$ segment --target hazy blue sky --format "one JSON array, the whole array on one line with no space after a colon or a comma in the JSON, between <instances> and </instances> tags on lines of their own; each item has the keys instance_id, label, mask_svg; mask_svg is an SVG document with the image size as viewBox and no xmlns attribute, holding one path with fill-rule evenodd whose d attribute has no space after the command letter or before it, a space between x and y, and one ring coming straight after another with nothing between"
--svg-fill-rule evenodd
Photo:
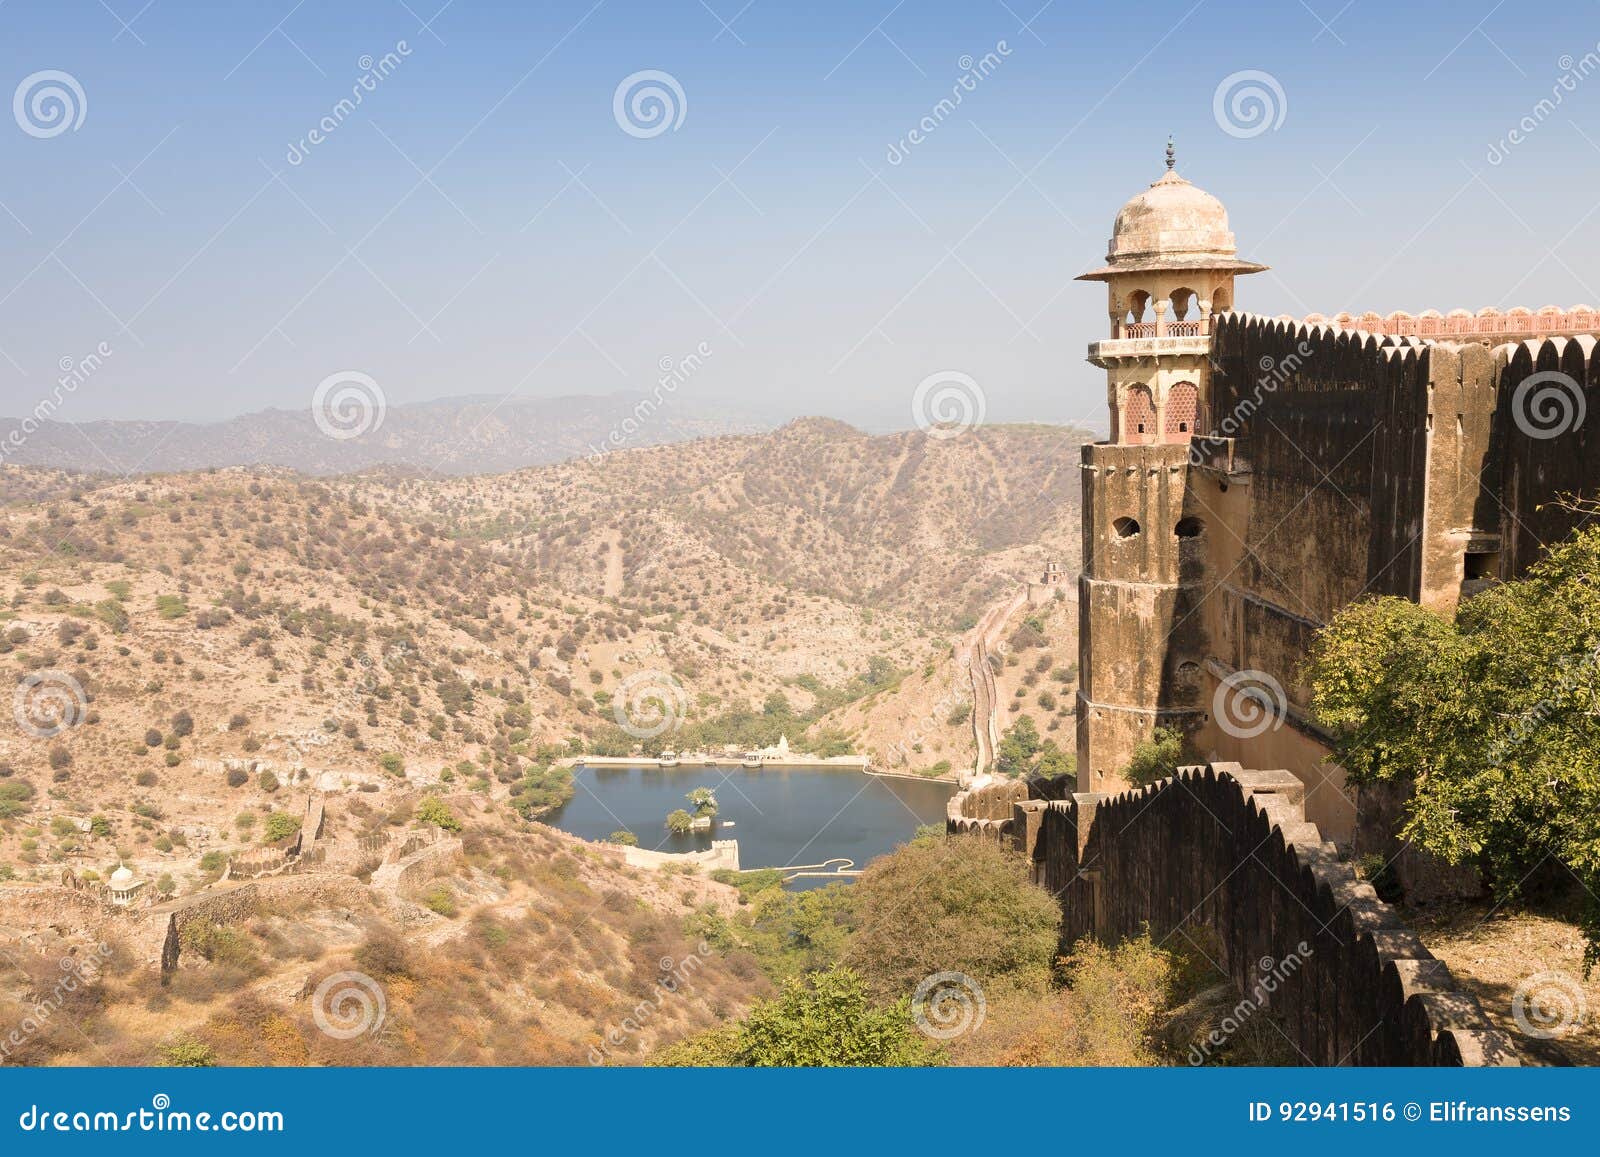
<instances>
[{"instance_id":1,"label":"hazy blue sky","mask_svg":"<svg viewBox=\"0 0 1600 1157\"><path fill-rule=\"evenodd\" d=\"M460 393L547 395L648 389L662 360L712 350L681 396L748 399L766 409L906 427L915 385L934 371L959 370L982 386L990 420L1101 418L1103 379L1081 357L1104 326L1103 289L1070 279L1101 260L1115 210L1161 172L1166 133L1176 134L1180 172L1226 201L1243 255L1275 268L1240 285L1239 306L1273 313L1599 303L1600 74L1572 81L1557 107L1535 110L1561 81L1599 64L1600 4L1384 3L1368 0L1098 4L1012 0L797 3L735 0L517 4L476 0L351 3L11 0L0 8L4 93L43 69L69 73L84 93L81 125L0 119L0 415L29 411L69 360L107 343L112 355L56 416L214 419L268 406L306 407L318 382L341 369L370 374L392 404ZM646 68L670 73L685 94L681 125L653 137L629 135L612 114L618 82ZM1282 123L1251 137L1224 132L1212 100L1223 78L1246 69L1269 73L1283 93ZM891 164L888 152L957 85L965 58L1001 52L1004 58L907 157ZM404 40L409 54L346 117L334 112L364 69ZM328 115L339 125L294 164L289 149ZM1488 155L1526 116L1534 128L1497 164Z\"/></svg>"}]
</instances>

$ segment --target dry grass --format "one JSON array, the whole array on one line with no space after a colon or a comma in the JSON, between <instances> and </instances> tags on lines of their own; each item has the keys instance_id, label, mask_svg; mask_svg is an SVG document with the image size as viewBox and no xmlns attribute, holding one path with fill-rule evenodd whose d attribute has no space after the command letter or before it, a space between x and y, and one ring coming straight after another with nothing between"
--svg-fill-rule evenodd
<instances>
[{"instance_id":1,"label":"dry grass","mask_svg":"<svg viewBox=\"0 0 1600 1157\"><path fill-rule=\"evenodd\" d=\"M1484 903L1431 906L1407 910L1406 919L1432 953L1444 962L1466 990L1478 998L1491 1022L1513 1036L1524 1064L1600 1065L1600 971L1585 981L1582 968L1583 938L1576 925L1553 916L1523 911L1495 910ZM1532 987L1553 996L1578 996L1587 1014L1550 1040L1528 1035L1516 1021L1512 1006L1520 986L1535 976L1552 973L1564 979L1547 978ZM1549 1007L1554 1012L1565 1005L1563 997ZM1560 1015L1548 1024L1551 1030L1562 1023Z\"/></svg>"}]
</instances>

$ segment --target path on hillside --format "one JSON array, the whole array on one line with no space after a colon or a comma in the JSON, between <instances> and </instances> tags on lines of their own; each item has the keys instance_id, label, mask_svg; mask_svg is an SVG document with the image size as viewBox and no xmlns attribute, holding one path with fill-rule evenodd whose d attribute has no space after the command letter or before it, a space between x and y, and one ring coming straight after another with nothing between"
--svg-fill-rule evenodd
<instances>
[{"instance_id":1,"label":"path on hillside","mask_svg":"<svg viewBox=\"0 0 1600 1157\"><path fill-rule=\"evenodd\" d=\"M1028 591L1026 585L1005 601L992 606L963 640L959 658L966 665L973 692L972 721L976 743L975 774L982 775L991 770L1005 724L1004 708L997 689L993 661L1003 654L1002 642L1008 619L1026 604Z\"/></svg>"},{"instance_id":2,"label":"path on hillside","mask_svg":"<svg viewBox=\"0 0 1600 1157\"><path fill-rule=\"evenodd\" d=\"M625 584L624 556L620 532L612 531L605 540L605 555L602 597L615 598L622 594Z\"/></svg>"}]
</instances>

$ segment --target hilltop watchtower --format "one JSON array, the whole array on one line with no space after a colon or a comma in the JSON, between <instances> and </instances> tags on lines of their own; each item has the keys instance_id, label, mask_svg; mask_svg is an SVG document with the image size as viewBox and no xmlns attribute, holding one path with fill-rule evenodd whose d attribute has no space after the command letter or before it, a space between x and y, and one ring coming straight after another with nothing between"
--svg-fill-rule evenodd
<instances>
[{"instance_id":1,"label":"hilltop watchtower","mask_svg":"<svg viewBox=\"0 0 1600 1157\"><path fill-rule=\"evenodd\" d=\"M1163 725L1193 731L1204 722L1201 669L1206 652L1198 615L1208 512L1186 494L1191 437L1209 429L1211 318L1234 307L1235 279L1267 268L1239 258L1223 204L1176 173L1169 141L1165 174L1125 204L1116 218L1105 264L1078 277L1107 284L1110 337L1089 346L1088 360L1107 371L1111 439L1083 448L1083 570L1079 584L1080 681L1077 704L1077 756L1080 791L1106 791L1124 786L1118 775L1135 745Z\"/></svg>"}]
</instances>

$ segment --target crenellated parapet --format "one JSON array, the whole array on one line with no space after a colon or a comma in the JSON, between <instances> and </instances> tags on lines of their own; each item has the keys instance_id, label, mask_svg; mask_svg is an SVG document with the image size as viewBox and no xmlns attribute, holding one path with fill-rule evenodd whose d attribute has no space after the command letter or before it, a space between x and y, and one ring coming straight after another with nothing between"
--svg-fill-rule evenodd
<instances>
[{"instance_id":1,"label":"crenellated parapet","mask_svg":"<svg viewBox=\"0 0 1600 1157\"><path fill-rule=\"evenodd\" d=\"M1370 512L1370 526L1348 528L1370 536L1366 575L1351 574L1358 586L1376 576L1379 593L1405 594L1448 612L1461 585L1515 577L1579 521L1557 498L1600 493L1600 397L1600 338L1589 332L1555 333L1487 344L1466 333L1425 337L1347 329L1315 321L1231 314L1219 317L1214 341L1212 428L1195 441L1197 464L1232 469L1256 469L1276 455L1290 504L1317 486L1323 469L1340 489L1334 509L1351 515L1345 496ZM1594 312L1579 308L1504 315L1554 327L1592 325ZM1272 547L1285 551L1287 528L1280 528ZM1431 576L1427 536L1444 536L1434 544ZM1297 478L1315 460L1319 472Z\"/></svg>"},{"instance_id":2,"label":"crenellated parapet","mask_svg":"<svg viewBox=\"0 0 1600 1157\"><path fill-rule=\"evenodd\" d=\"M1356 330L1373 334L1447 341L1486 341L1494 343L1546 336L1571 335L1600 332L1600 310L1581 304L1566 308L1550 305L1534 310L1523 307L1514 307L1504 311L1489 307L1474 312L1459 308L1446 313L1430 310L1414 315L1399 310L1382 316L1370 311L1357 315L1345 312L1330 316L1314 313L1301 319L1307 327L1333 327L1343 330ZM1286 316L1277 320L1295 320Z\"/></svg>"},{"instance_id":3,"label":"crenellated parapet","mask_svg":"<svg viewBox=\"0 0 1600 1157\"><path fill-rule=\"evenodd\" d=\"M953 795L947 803L947 835L975 835L996 843L1009 843L1011 839L1013 810L1016 804L1030 798L1028 784L1015 780L992 780L986 783L981 782Z\"/></svg>"},{"instance_id":4,"label":"crenellated parapet","mask_svg":"<svg viewBox=\"0 0 1600 1157\"><path fill-rule=\"evenodd\" d=\"M1233 763L1213 763L1143 788L1114 794L1076 792L1054 800L1037 784L1029 799L1015 801L1009 827L1011 842L1032 861L1035 879L1061 900L1065 944L1089 935L1111 942L1147 931L1158 941L1206 928L1221 954L1218 961L1246 1001L1270 1010L1308 1064L1485 1066L1518 1064L1510 1038L1492 1026L1476 999L1458 988L1451 974L1305 818L1306 786L1288 771L1248 771ZM994 810L1003 793L984 790L952 807L952 833L956 812Z\"/></svg>"}]
</instances>

